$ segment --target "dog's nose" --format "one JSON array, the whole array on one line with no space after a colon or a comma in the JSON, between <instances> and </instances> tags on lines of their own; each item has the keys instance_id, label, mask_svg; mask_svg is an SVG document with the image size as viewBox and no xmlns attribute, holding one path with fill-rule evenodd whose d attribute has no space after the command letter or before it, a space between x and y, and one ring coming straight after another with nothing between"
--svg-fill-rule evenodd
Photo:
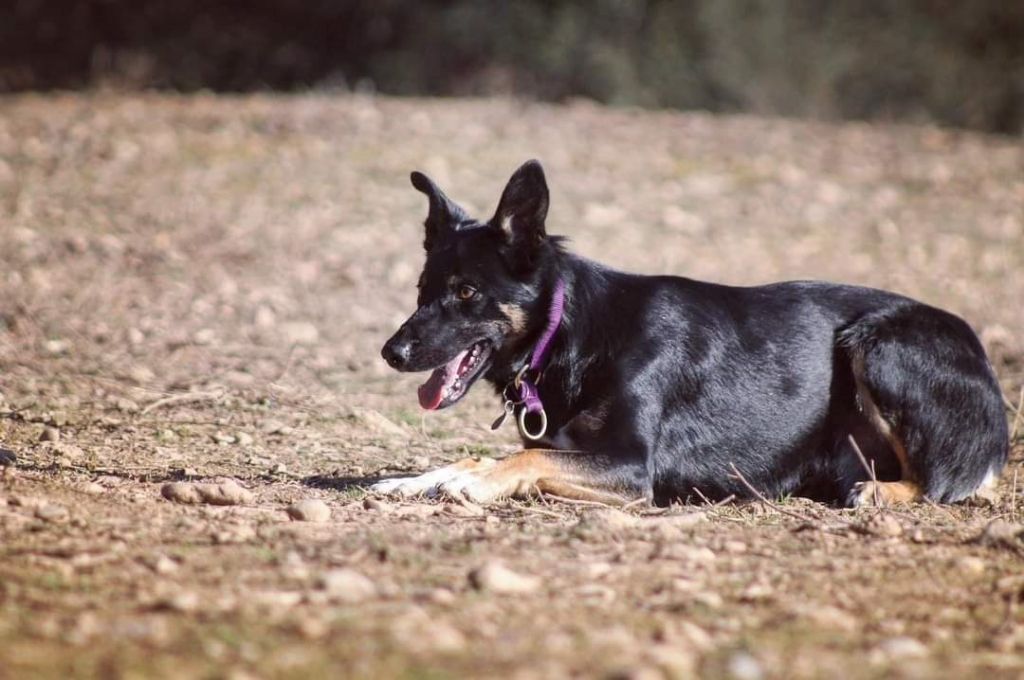
<instances>
[{"instance_id":1,"label":"dog's nose","mask_svg":"<svg viewBox=\"0 0 1024 680\"><path fill-rule=\"evenodd\" d=\"M401 369L408 364L413 347L419 343L414 339L400 339L396 337L388 341L384 346L381 353L388 365L396 369Z\"/></svg>"}]
</instances>

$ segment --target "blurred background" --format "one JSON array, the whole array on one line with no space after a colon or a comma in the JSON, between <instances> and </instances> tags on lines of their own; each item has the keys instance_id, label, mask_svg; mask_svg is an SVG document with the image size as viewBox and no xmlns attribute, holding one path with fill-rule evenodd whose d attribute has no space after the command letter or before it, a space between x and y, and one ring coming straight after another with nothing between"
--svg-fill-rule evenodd
<instances>
[{"instance_id":1,"label":"blurred background","mask_svg":"<svg viewBox=\"0 0 1024 680\"><path fill-rule=\"evenodd\" d=\"M867 0L828 2L813 0L521 0L227 0L6 0L0 23L0 92L96 87L231 91L320 89L410 95L512 95L556 101L580 97L617 105L839 119L927 122L1018 135L1024 128L1024 2L1017 0Z\"/></svg>"}]
</instances>

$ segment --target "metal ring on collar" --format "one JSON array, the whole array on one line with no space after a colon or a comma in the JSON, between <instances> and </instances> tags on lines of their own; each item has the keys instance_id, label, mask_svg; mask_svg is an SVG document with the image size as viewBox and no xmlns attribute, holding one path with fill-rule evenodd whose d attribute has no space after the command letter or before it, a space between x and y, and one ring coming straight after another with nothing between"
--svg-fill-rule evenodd
<instances>
[{"instance_id":1,"label":"metal ring on collar","mask_svg":"<svg viewBox=\"0 0 1024 680\"><path fill-rule=\"evenodd\" d=\"M526 426L525 419L528 412L526 408L520 410L517 421L519 430L522 436L533 441L536 441L542 438L546 432L547 426L547 418L545 410L542 408L539 412L541 422L539 431L535 433L531 433Z\"/></svg>"}]
</instances>

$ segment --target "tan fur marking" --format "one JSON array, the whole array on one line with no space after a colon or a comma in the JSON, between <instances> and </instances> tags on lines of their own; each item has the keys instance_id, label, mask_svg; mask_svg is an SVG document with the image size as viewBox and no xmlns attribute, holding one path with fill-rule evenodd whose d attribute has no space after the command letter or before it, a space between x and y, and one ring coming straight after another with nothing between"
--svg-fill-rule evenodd
<instances>
[{"instance_id":1,"label":"tan fur marking","mask_svg":"<svg viewBox=\"0 0 1024 680\"><path fill-rule=\"evenodd\" d=\"M865 368L863 354L858 352L853 356L852 365L852 370L862 408L864 413L872 424L889 443L900 464L902 481L914 482L915 477L909 463L909 457L903 444L894 431L892 426L882 415L864 381L863 377Z\"/></svg>"},{"instance_id":2,"label":"tan fur marking","mask_svg":"<svg viewBox=\"0 0 1024 680\"><path fill-rule=\"evenodd\" d=\"M541 449L527 449L497 461L485 459L491 463L490 467L477 468L483 461L469 460L454 464L465 465L467 471L473 473L479 483L479 487L473 490L479 495L486 495L491 500L510 497L527 497L539 490L572 499L589 500L618 504L624 502L622 497L593 485L588 479L586 473L563 459L556 458L557 451ZM447 490L444 484L440 488Z\"/></svg>"},{"instance_id":3,"label":"tan fur marking","mask_svg":"<svg viewBox=\"0 0 1024 680\"><path fill-rule=\"evenodd\" d=\"M502 314L508 319L510 326L510 331L514 334L520 334L526 331L526 314L524 309L517 305L509 303L499 303L498 306Z\"/></svg>"},{"instance_id":4,"label":"tan fur marking","mask_svg":"<svg viewBox=\"0 0 1024 680\"><path fill-rule=\"evenodd\" d=\"M547 494L567 499L602 503L614 506L622 506L628 501L621 496L609 492L564 481L555 479L542 478L537 481L536 486L541 493Z\"/></svg>"},{"instance_id":5,"label":"tan fur marking","mask_svg":"<svg viewBox=\"0 0 1024 680\"><path fill-rule=\"evenodd\" d=\"M923 495L921 488L915 483L908 481L903 480L892 482L877 482L867 481L859 485L858 504L865 506L878 505L882 506L913 503L922 499Z\"/></svg>"}]
</instances>

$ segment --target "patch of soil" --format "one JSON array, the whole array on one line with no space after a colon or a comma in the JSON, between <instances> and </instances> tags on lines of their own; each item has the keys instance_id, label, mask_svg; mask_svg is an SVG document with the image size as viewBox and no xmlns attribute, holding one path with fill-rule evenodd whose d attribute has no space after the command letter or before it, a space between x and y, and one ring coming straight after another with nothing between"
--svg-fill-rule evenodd
<instances>
[{"instance_id":1,"label":"patch of soil","mask_svg":"<svg viewBox=\"0 0 1024 680\"><path fill-rule=\"evenodd\" d=\"M957 506L848 511L802 501L624 512L538 500L481 508L441 501L400 502L367 497L366 485L381 475L423 471L468 455L502 455L516 448L511 429L489 431L498 404L484 388L443 414L418 411L415 376L395 375L379 360L379 346L412 309L425 204L408 183L409 170L423 170L473 213L490 215L507 175L526 157L542 158L552 186L551 231L572 236L574 249L619 267L744 284L796 278L824 278L893 289L958 312L978 328L1002 381L1012 422L1024 396L1024 152L1018 140L928 128L840 125L605 109L585 103L556 107L497 100L442 101L322 96L191 97L54 95L0 98L0 581L0 677L67 676L389 677L618 675L628 677L1019 677L1024 670L1023 422L1017 417L1014 457L995 495Z\"/></svg>"}]
</instances>

